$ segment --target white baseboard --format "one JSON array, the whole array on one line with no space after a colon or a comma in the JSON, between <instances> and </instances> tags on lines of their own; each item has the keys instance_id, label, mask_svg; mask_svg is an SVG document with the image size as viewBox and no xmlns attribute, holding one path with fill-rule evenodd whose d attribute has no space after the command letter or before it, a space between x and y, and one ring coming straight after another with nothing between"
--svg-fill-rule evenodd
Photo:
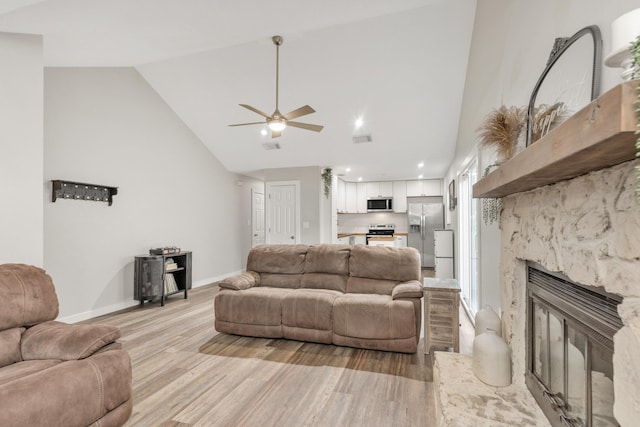
<instances>
[{"instance_id":1,"label":"white baseboard","mask_svg":"<svg viewBox=\"0 0 640 427\"><path fill-rule=\"evenodd\" d=\"M223 279L239 274L245 270L239 270L234 272L226 273L222 275L201 280L192 283L192 288L195 288L206 285L223 280Z\"/></svg>"},{"instance_id":2,"label":"white baseboard","mask_svg":"<svg viewBox=\"0 0 640 427\"><path fill-rule=\"evenodd\" d=\"M75 323L79 322L100 316L135 306L140 304L139 301L134 300L114 304L107 306L98 308L80 313L58 318L55 320L66 323ZM242 272L240 269L239 271L228 273L221 275L200 280L192 283L192 289L210 284L238 274Z\"/></svg>"},{"instance_id":3,"label":"white baseboard","mask_svg":"<svg viewBox=\"0 0 640 427\"><path fill-rule=\"evenodd\" d=\"M98 308L80 313L59 318L55 320L66 323L75 323L93 318L134 306L139 305L139 302L134 300L135 301L129 301L118 303L103 307Z\"/></svg>"}]
</instances>

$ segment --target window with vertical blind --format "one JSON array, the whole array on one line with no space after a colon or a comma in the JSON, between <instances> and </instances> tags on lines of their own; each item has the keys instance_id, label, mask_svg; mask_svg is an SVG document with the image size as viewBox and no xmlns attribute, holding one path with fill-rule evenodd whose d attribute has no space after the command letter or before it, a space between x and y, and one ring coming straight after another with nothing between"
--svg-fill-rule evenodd
<instances>
[{"instance_id":1,"label":"window with vertical blind","mask_svg":"<svg viewBox=\"0 0 640 427\"><path fill-rule=\"evenodd\" d=\"M467 308L473 317L478 309L479 264L478 253L479 242L478 201L472 197L472 188L477 180L477 160L473 160L465 170L460 175L458 179L458 216L460 243L460 280L462 299Z\"/></svg>"}]
</instances>

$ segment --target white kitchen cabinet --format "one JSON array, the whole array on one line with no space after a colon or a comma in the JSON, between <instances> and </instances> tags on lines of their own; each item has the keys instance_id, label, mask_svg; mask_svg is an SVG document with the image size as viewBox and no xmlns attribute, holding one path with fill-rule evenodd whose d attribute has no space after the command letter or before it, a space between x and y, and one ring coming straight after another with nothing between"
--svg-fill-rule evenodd
<instances>
[{"instance_id":1,"label":"white kitchen cabinet","mask_svg":"<svg viewBox=\"0 0 640 427\"><path fill-rule=\"evenodd\" d=\"M366 243L366 236L362 235L356 235L355 238L354 244L357 245L365 245Z\"/></svg>"},{"instance_id":2,"label":"white kitchen cabinet","mask_svg":"<svg viewBox=\"0 0 640 427\"><path fill-rule=\"evenodd\" d=\"M345 182L341 179L337 179L337 212L342 213L346 212L346 187Z\"/></svg>"},{"instance_id":3,"label":"white kitchen cabinet","mask_svg":"<svg viewBox=\"0 0 640 427\"><path fill-rule=\"evenodd\" d=\"M366 182L366 190L367 198L388 197L393 197L392 181L384 181L382 182Z\"/></svg>"},{"instance_id":4,"label":"white kitchen cabinet","mask_svg":"<svg viewBox=\"0 0 640 427\"><path fill-rule=\"evenodd\" d=\"M427 180L410 180L406 182L407 197L435 196L442 196L442 181L439 179L431 179Z\"/></svg>"},{"instance_id":5,"label":"white kitchen cabinet","mask_svg":"<svg viewBox=\"0 0 640 427\"><path fill-rule=\"evenodd\" d=\"M407 210L407 192L406 181L392 181L393 212L400 213L405 213Z\"/></svg>"},{"instance_id":6,"label":"white kitchen cabinet","mask_svg":"<svg viewBox=\"0 0 640 427\"><path fill-rule=\"evenodd\" d=\"M367 213L367 203L366 182L358 182L357 185L356 198L357 196L356 209L354 212L361 213Z\"/></svg>"},{"instance_id":7,"label":"white kitchen cabinet","mask_svg":"<svg viewBox=\"0 0 640 427\"><path fill-rule=\"evenodd\" d=\"M382 197L392 197L393 195L393 182L391 181L386 181L382 182L379 182L379 195Z\"/></svg>"},{"instance_id":8,"label":"white kitchen cabinet","mask_svg":"<svg viewBox=\"0 0 640 427\"><path fill-rule=\"evenodd\" d=\"M349 238L348 236L346 237L341 237L337 239L337 243L339 244L348 245L349 243Z\"/></svg>"},{"instance_id":9,"label":"white kitchen cabinet","mask_svg":"<svg viewBox=\"0 0 640 427\"><path fill-rule=\"evenodd\" d=\"M405 235L395 235L395 247L407 247L407 236Z\"/></svg>"},{"instance_id":10,"label":"white kitchen cabinet","mask_svg":"<svg viewBox=\"0 0 640 427\"><path fill-rule=\"evenodd\" d=\"M357 213L357 204L358 200L357 191L357 183L347 182L345 184L345 213Z\"/></svg>"}]
</instances>

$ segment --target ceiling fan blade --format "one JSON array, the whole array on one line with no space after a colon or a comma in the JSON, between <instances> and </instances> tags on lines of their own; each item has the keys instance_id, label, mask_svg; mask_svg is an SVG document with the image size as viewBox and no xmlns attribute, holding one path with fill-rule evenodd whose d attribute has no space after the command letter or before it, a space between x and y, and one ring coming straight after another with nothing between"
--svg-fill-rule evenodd
<instances>
[{"instance_id":1,"label":"ceiling fan blade","mask_svg":"<svg viewBox=\"0 0 640 427\"><path fill-rule=\"evenodd\" d=\"M275 138L280 137L282 132L280 131L272 131L272 138Z\"/></svg>"},{"instance_id":2,"label":"ceiling fan blade","mask_svg":"<svg viewBox=\"0 0 640 427\"><path fill-rule=\"evenodd\" d=\"M283 115L283 117L287 120L291 120L295 118L314 113L315 111L313 108L308 105L299 108L288 113Z\"/></svg>"},{"instance_id":3,"label":"ceiling fan blade","mask_svg":"<svg viewBox=\"0 0 640 427\"><path fill-rule=\"evenodd\" d=\"M290 126L300 128L317 132L320 132L323 128L324 126L312 124L304 123L297 122L287 121L287 126Z\"/></svg>"},{"instance_id":4,"label":"ceiling fan blade","mask_svg":"<svg viewBox=\"0 0 640 427\"><path fill-rule=\"evenodd\" d=\"M250 125L263 124L264 126L265 122L263 121L259 122L255 122L247 123L235 124L227 125L231 127L242 126Z\"/></svg>"},{"instance_id":5,"label":"ceiling fan blade","mask_svg":"<svg viewBox=\"0 0 640 427\"><path fill-rule=\"evenodd\" d=\"M266 118L272 118L272 116L265 113L249 105L245 104L239 104L239 105L256 113Z\"/></svg>"}]
</instances>

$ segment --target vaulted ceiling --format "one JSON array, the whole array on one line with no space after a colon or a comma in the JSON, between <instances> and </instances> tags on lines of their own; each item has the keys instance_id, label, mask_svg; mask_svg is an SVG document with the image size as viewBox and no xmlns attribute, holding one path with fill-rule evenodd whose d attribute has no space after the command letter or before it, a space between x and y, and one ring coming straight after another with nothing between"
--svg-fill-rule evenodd
<instances>
[{"instance_id":1,"label":"vaulted ceiling","mask_svg":"<svg viewBox=\"0 0 640 427\"><path fill-rule=\"evenodd\" d=\"M426 178L442 177L453 159L475 8L475 0L274 0L269 2L254 0L4 0L0 5L0 32L43 34L45 65L79 67L102 66L134 66L201 141L231 171L259 177L263 169L308 166L330 166L351 181L362 175L364 180ZM318 112L295 120L326 126L320 133L288 127L276 141L282 149L267 151L262 146L272 140L271 136L260 134L266 125L231 127L227 124L260 121L261 117L237 105L247 103L269 114L275 109L275 48L270 38L279 34L285 38L280 50L280 110L284 113L307 104ZM371 135L371 142L355 144L353 136ZM363 123L359 129L354 124L359 117Z\"/></svg>"}]
</instances>

